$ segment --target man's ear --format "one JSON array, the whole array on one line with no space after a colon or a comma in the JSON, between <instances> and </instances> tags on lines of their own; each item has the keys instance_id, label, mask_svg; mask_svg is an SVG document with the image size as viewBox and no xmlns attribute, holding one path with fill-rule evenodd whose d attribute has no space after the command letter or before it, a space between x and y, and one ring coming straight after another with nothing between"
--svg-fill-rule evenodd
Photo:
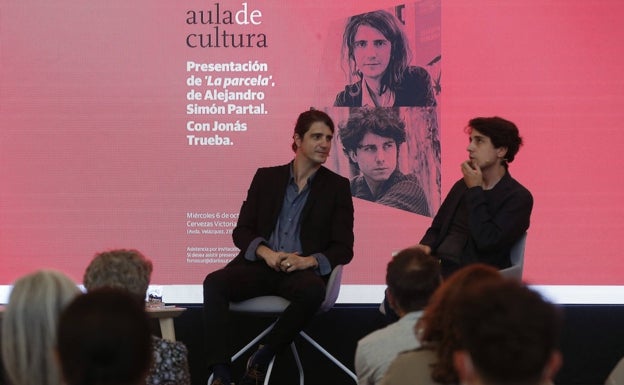
<instances>
[{"instance_id":1,"label":"man's ear","mask_svg":"<svg viewBox=\"0 0 624 385\"><path fill-rule=\"evenodd\" d=\"M388 288L385 289L385 294L388 301L388 303L390 307L393 311L397 312L397 308L396 301L393 295L392 294L391 290Z\"/></svg>"},{"instance_id":2,"label":"man's ear","mask_svg":"<svg viewBox=\"0 0 624 385\"><path fill-rule=\"evenodd\" d=\"M545 366L543 376L544 380L552 380L561 367L563 362L561 351L555 350L551 354Z\"/></svg>"},{"instance_id":3,"label":"man's ear","mask_svg":"<svg viewBox=\"0 0 624 385\"><path fill-rule=\"evenodd\" d=\"M293 136L294 141L297 147L297 149L301 147L301 143L302 139L299 134L295 133Z\"/></svg>"},{"instance_id":4,"label":"man's ear","mask_svg":"<svg viewBox=\"0 0 624 385\"><path fill-rule=\"evenodd\" d=\"M461 384L469 385L474 383L476 376L472 362L471 358L468 352L463 350L453 351L453 363L458 375Z\"/></svg>"},{"instance_id":5,"label":"man's ear","mask_svg":"<svg viewBox=\"0 0 624 385\"><path fill-rule=\"evenodd\" d=\"M355 151L353 150L349 150L348 153L350 159L352 163L358 164L357 163L357 155Z\"/></svg>"},{"instance_id":6,"label":"man's ear","mask_svg":"<svg viewBox=\"0 0 624 385\"><path fill-rule=\"evenodd\" d=\"M498 147L500 148L496 148L498 158L505 159L508 151L508 147Z\"/></svg>"}]
</instances>

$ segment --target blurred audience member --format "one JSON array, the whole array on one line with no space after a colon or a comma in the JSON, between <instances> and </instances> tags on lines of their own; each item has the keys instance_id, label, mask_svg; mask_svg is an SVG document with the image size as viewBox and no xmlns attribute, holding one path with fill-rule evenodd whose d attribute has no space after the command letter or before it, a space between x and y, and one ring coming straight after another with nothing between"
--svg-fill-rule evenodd
<instances>
[{"instance_id":1,"label":"blurred audience member","mask_svg":"<svg viewBox=\"0 0 624 385\"><path fill-rule=\"evenodd\" d=\"M117 249L97 254L86 269L84 277L84 285L88 291L103 287L112 287L127 290L142 304L144 303L153 267L152 262L136 250ZM153 363L146 381L148 385L155 385L172 384L181 385L190 384L190 378L186 346L180 342L169 341L154 336L152 337Z\"/></svg>"},{"instance_id":2,"label":"blurred audience member","mask_svg":"<svg viewBox=\"0 0 624 385\"><path fill-rule=\"evenodd\" d=\"M391 364L382 381L383 385L398 385L417 384L421 385L442 384L459 384L459 378L453 365L453 353L459 346L459 324L463 321L454 317L453 310L461 293L471 286L480 282L504 280L496 268L482 264L472 264L461 269L452 274L435 292L415 328L416 334L422 345L420 348L399 354Z\"/></svg>"},{"instance_id":3,"label":"blurred audience member","mask_svg":"<svg viewBox=\"0 0 624 385\"><path fill-rule=\"evenodd\" d=\"M561 365L562 358L558 346L561 324L561 315L557 308L525 285L513 280L507 280L500 282L483 282L468 288L461 295L454 310L457 318L462 320L458 325L460 345L454 353L454 362L461 383L465 385L536 385L549 384Z\"/></svg>"},{"instance_id":4,"label":"blurred audience member","mask_svg":"<svg viewBox=\"0 0 624 385\"><path fill-rule=\"evenodd\" d=\"M605 383L605 385L624 385L624 358L622 358L616 365L610 373Z\"/></svg>"},{"instance_id":5,"label":"blurred audience member","mask_svg":"<svg viewBox=\"0 0 624 385\"><path fill-rule=\"evenodd\" d=\"M63 376L67 385L144 385L152 361L151 340L148 320L143 303L138 301L126 290L115 288L100 288L78 297L68 305L61 314L59 322L57 348Z\"/></svg>"},{"instance_id":6,"label":"blurred audience member","mask_svg":"<svg viewBox=\"0 0 624 385\"><path fill-rule=\"evenodd\" d=\"M386 277L387 288L386 293L390 306L400 318L397 322L393 323L362 338L358 343L355 358L355 368L358 379L358 384L363 385L379 384L388 367L400 352L417 348L420 344L414 333L414 327L429 299L441 282L439 261L418 249L407 249L400 252L388 263Z\"/></svg>"},{"instance_id":7,"label":"blurred audience member","mask_svg":"<svg viewBox=\"0 0 624 385\"><path fill-rule=\"evenodd\" d=\"M2 320L2 357L7 378L12 385L58 385L62 383L59 369L54 356L54 348L56 344L56 334L59 315L65 306L81 292L76 284L62 273L51 270L41 270L18 279L13 286Z\"/></svg>"}]
</instances>

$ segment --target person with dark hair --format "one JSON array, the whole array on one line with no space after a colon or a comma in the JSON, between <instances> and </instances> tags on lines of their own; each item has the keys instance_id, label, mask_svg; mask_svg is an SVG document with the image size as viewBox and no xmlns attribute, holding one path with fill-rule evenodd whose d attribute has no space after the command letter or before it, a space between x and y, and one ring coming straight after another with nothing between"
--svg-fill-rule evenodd
<instances>
[{"instance_id":1,"label":"person with dark hair","mask_svg":"<svg viewBox=\"0 0 624 385\"><path fill-rule=\"evenodd\" d=\"M144 384L152 360L151 341L149 322L143 304L126 290L115 288L101 288L89 292L76 298L62 313L59 320L57 349L64 380L67 385L137 385Z\"/></svg>"},{"instance_id":2,"label":"person with dark hair","mask_svg":"<svg viewBox=\"0 0 624 385\"><path fill-rule=\"evenodd\" d=\"M83 281L85 288L89 291L104 287L112 287L126 290L135 297L139 303L144 304L153 268L153 263L138 250L116 249L97 253L88 266L84 274ZM146 385L191 385L188 361L188 352L186 346L181 341L169 341L152 335L152 342L153 358L149 373L146 379Z\"/></svg>"},{"instance_id":3,"label":"person with dark hair","mask_svg":"<svg viewBox=\"0 0 624 385\"><path fill-rule=\"evenodd\" d=\"M327 279L335 266L349 263L353 256L353 204L347 179L334 173L322 166L329 154L335 125L326 113L314 109L301 113L295 127L293 138L294 160L285 165L258 169L242 205L233 236L234 243L241 251L226 267L208 274L204 281L204 311L206 344L210 347L206 359L213 372L213 385L229 385L232 381L227 335L229 302L236 302L263 295L278 295L290 300L289 304L261 346L249 359L245 373L239 385L262 383L269 364L274 355L286 348L315 314L324 299Z\"/></svg>"},{"instance_id":4,"label":"person with dark hair","mask_svg":"<svg viewBox=\"0 0 624 385\"><path fill-rule=\"evenodd\" d=\"M538 385L549 384L561 365L562 360L558 345L562 321L560 312L554 305L544 300L540 295L523 284L514 280L509 279L501 282L486 282L472 287L461 294L454 310L457 318L463 320L458 326L460 335L458 348L454 353L454 363L461 383L468 385Z\"/></svg>"},{"instance_id":5,"label":"person with dark hair","mask_svg":"<svg viewBox=\"0 0 624 385\"><path fill-rule=\"evenodd\" d=\"M414 331L421 345L419 348L401 353L390 365L382 381L382 385L408 385L412 384L429 385L443 384L448 385L459 383L459 377L453 365L453 354L459 345L459 325L464 321L457 317L454 311L456 304L463 292L469 288L482 282L500 281L504 278L494 267L478 263L466 267L454 273L436 290L415 326Z\"/></svg>"},{"instance_id":6,"label":"person with dark hair","mask_svg":"<svg viewBox=\"0 0 624 385\"><path fill-rule=\"evenodd\" d=\"M355 357L355 368L359 385L368 385L379 384L388 367L400 352L416 348L420 345L414 333L414 326L422 314L422 310L427 304L430 298L441 282L440 268L437 260L418 249L407 249L401 251L388 263L386 277L387 287L386 291L390 304L400 319L384 328L373 332L358 341Z\"/></svg>"},{"instance_id":7,"label":"person with dark hair","mask_svg":"<svg viewBox=\"0 0 624 385\"><path fill-rule=\"evenodd\" d=\"M399 169L399 149L406 139L405 124L399 115L397 108L353 108L346 123L340 127L339 134L344 151L352 165L358 169L360 174L351 180L351 192L354 197L427 216L431 216L427 198L415 176L411 174L403 174Z\"/></svg>"},{"instance_id":8,"label":"person with dark hair","mask_svg":"<svg viewBox=\"0 0 624 385\"><path fill-rule=\"evenodd\" d=\"M398 106L435 106L436 104L430 75L423 67L409 66L410 55L406 37L396 18L385 10L376 11L353 16L348 21L343 36L342 55L348 65L349 81L356 80L337 95L334 106L346 106L350 107L371 106L387 107Z\"/></svg>"},{"instance_id":9,"label":"person with dark hair","mask_svg":"<svg viewBox=\"0 0 624 385\"><path fill-rule=\"evenodd\" d=\"M480 117L470 120L465 130L469 137L469 144L467 150L470 158L461 164L462 178L454 184L419 244L415 246L440 259L443 276L447 276L454 271L468 264L480 262L502 269L510 266L510 250L513 245L528 230L533 203L533 198L530 192L510 175L508 168L522 144L518 129L514 123L499 117Z\"/></svg>"}]
</instances>

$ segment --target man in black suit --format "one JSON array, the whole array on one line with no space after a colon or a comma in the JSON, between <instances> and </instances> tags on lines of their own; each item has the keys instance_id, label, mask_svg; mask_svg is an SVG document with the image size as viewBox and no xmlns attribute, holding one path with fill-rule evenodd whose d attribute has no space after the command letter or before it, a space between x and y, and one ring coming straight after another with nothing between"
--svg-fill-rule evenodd
<instances>
[{"instance_id":1,"label":"man in black suit","mask_svg":"<svg viewBox=\"0 0 624 385\"><path fill-rule=\"evenodd\" d=\"M448 276L454 271L470 263L482 262L502 269L511 266L509 254L512 246L528 230L533 203L532 193L510 176L508 164L512 162L522 143L522 139L515 124L499 117L482 117L470 120L465 130L469 137L469 144L467 148L470 158L461 164L462 177L451 189L421 241L416 247L439 258L443 276Z\"/></svg>"},{"instance_id":2,"label":"man in black suit","mask_svg":"<svg viewBox=\"0 0 624 385\"><path fill-rule=\"evenodd\" d=\"M208 350L207 358L214 376L213 385L229 385L232 381L229 365L227 337L229 303L264 295L280 295L291 302L261 346L249 360L245 374L239 385L262 383L269 363L276 353L287 347L318 309L325 296L326 281L335 265L349 263L353 256L353 205L348 180L322 167L329 154L335 126L328 115L318 110L309 110L299 115L294 131L292 148L295 153L295 159L287 165L258 169L241 208L237 225L233 232L234 243L242 252L224 268L209 274L204 281L204 305L206 342Z\"/></svg>"}]
</instances>

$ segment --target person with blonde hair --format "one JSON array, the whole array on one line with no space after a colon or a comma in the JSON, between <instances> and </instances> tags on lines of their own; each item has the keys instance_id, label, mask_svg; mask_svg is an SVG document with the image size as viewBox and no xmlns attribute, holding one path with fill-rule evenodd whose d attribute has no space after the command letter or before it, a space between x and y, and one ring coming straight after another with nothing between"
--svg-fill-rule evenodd
<instances>
[{"instance_id":1,"label":"person with blonde hair","mask_svg":"<svg viewBox=\"0 0 624 385\"><path fill-rule=\"evenodd\" d=\"M54 270L40 270L22 277L15 282L2 321L2 358L7 378L12 385L58 385L62 384L61 376L54 353L57 339L57 324L61 312L71 300L80 294L80 290L72 280L62 273Z\"/></svg>"},{"instance_id":2,"label":"person with blonde hair","mask_svg":"<svg viewBox=\"0 0 624 385\"><path fill-rule=\"evenodd\" d=\"M83 281L87 291L105 287L127 290L140 303L144 303L153 267L152 262L137 250L117 249L96 254L85 271ZM153 336L152 337L153 360L146 384L172 384L181 385L190 384L190 376L188 362L188 354L186 346L182 342L169 341Z\"/></svg>"}]
</instances>

